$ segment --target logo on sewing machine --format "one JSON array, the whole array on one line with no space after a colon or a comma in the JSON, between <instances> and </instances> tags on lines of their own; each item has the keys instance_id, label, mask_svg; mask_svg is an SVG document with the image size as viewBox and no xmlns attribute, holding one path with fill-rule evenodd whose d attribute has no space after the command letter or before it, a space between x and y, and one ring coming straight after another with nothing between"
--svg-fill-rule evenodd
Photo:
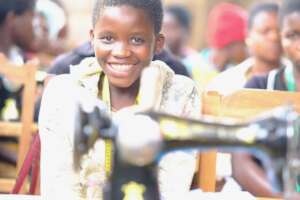
<instances>
[{"instance_id":1,"label":"logo on sewing machine","mask_svg":"<svg viewBox=\"0 0 300 200\"><path fill-rule=\"evenodd\" d=\"M122 190L124 194L124 196L123 200L144 200L143 193L144 195L145 190L145 186L141 184L139 184L135 182L132 181L122 186Z\"/></svg>"},{"instance_id":2,"label":"logo on sewing machine","mask_svg":"<svg viewBox=\"0 0 300 200\"><path fill-rule=\"evenodd\" d=\"M167 139L183 139L187 137L188 136L188 132L189 128L187 123L184 123L178 120L177 121L166 119L162 119L160 122L160 127L164 135Z\"/></svg>"}]
</instances>

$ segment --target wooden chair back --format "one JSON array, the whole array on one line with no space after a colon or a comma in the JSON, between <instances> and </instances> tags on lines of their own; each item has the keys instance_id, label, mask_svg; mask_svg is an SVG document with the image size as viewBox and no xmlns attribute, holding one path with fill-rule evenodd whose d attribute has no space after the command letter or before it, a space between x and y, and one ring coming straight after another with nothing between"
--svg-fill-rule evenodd
<instances>
[{"instance_id":1,"label":"wooden chair back","mask_svg":"<svg viewBox=\"0 0 300 200\"><path fill-rule=\"evenodd\" d=\"M289 104L293 105L296 111L300 113L300 92L274 91L263 90L257 89L242 89L228 95L222 95L215 91L208 91L204 92L203 97L203 114L207 115L211 115L221 117L228 117L241 119L245 119L253 117L263 112L284 104ZM203 191L210 192L214 192L216 187L216 159L217 151L208 151L200 154L199 162L198 167L199 168L198 175L198 185Z\"/></svg>"},{"instance_id":2,"label":"wooden chair back","mask_svg":"<svg viewBox=\"0 0 300 200\"><path fill-rule=\"evenodd\" d=\"M11 63L2 55L0 55L0 75L22 85L22 100L20 122L8 122L0 121L0 135L3 136L17 137L18 139L17 167L17 174L24 160L26 154L30 145L32 133L37 131L37 127L33 121L34 114L35 92L36 86L35 75L37 68L38 63L34 61L29 62L20 67L18 67ZM0 193L6 193L11 192L15 182L15 178L0 178Z\"/></svg>"}]
</instances>

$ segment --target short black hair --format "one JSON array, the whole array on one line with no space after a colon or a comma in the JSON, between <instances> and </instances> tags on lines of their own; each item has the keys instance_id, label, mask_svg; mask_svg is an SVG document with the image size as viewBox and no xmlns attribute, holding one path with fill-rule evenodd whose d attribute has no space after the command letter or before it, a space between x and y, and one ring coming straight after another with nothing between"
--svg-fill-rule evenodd
<instances>
[{"instance_id":1,"label":"short black hair","mask_svg":"<svg viewBox=\"0 0 300 200\"><path fill-rule=\"evenodd\" d=\"M152 22L153 22L154 28L155 33L158 34L161 30L163 14L163 8L161 0L94 0L94 4L92 18L92 24L94 28L96 26L95 25L98 20L102 10L106 7L113 6L126 5L134 7L140 9L144 10L145 12L149 17Z\"/></svg>"},{"instance_id":2,"label":"short black hair","mask_svg":"<svg viewBox=\"0 0 300 200\"><path fill-rule=\"evenodd\" d=\"M0 0L0 25L4 22L6 17L8 13L12 12L17 15L21 15L25 12L29 10L34 10L35 8L36 0Z\"/></svg>"},{"instance_id":3,"label":"short black hair","mask_svg":"<svg viewBox=\"0 0 300 200\"><path fill-rule=\"evenodd\" d=\"M279 10L279 20L280 26L282 26L284 18L289 15L293 13L299 13L300 15L300 1L298 0L284 0L282 3L282 4Z\"/></svg>"},{"instance_id":4,"label":"short black hair","mask_svg":"<svg viewBox=\"0 0 300 200\"><path fill-rule=\"evenodd\" d=\"M180 5L171 5L165 8L165 12L172 14L177 20L181 26L188 30L190 29L191 17L190 12L184 7Z\"/></svg>"},{"instance_id":5,"label":"short black hair","mask_svg":"<svg viewBox=\"0 0 300 200\"><path fill-rule=\"evenodd\" d=\"M279 5L277 3L271 2L259 2L261 3L256 3L256 4L252 6L249 12L248 25L248 29L250 30L253 26L255 19L257 15L263 12L268 12L268 13L272 12L277 13L279 12Z\"/></svg>"}]
</instances>

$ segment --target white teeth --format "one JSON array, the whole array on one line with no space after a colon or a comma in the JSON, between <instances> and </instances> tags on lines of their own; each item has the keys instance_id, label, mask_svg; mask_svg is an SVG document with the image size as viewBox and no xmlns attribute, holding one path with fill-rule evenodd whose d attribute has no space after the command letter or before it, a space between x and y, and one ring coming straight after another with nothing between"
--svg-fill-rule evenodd
<instances>
[{"instance_id":1,"label":"white teeth","mask_svg":"<svg viewBox=\"0 0 300 200\"><path fill-rule=\"evenodd\" d=\"M117 64L111 64L111 67L115 70L123 72L128 71L131 67L132 65Z\"/></svg>"}]
</instances>

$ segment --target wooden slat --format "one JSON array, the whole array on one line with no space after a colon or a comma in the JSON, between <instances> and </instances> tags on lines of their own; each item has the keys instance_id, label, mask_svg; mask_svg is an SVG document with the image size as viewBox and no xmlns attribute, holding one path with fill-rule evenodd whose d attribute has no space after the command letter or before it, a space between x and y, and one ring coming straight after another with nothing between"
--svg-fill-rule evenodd
<instances>
[{"instance_id":1,"label":"wooden slat","mask_svg":"<svg viewBox=\"0 0 300 200\"><path fill-rule=\"evenodd\" d=\"M15 182L15 179L7 178L0 178L0 188L1 192L7 193L11 192Z\"/></svg>"},{"instance_id":2,"label":"wooden slat","mask_svg":"<svg viewBox=\"0 0 300 200\"><path fill-rule=\"evenodd\" d=\"M199 174L198 179L199 187L205 192L214 192L216 188L216 160L217 152L215 151L208 151L210 152L205 152L201 153L199 161L199 169L202 169L198 171ZM209 167L208 165L209 162Z\"/></svg>"},{"instance_id":3,"label":"wooden slat","mask_svg":"<svg viewBox=\"0 0 300 200\"><path fill-rule=\"evenodd\" d=\"M216 158L217 154L215 150L211 150L213 151L205 152L199 154L198 159L199 161L198 166L198 187L202 190L206 192L215 192L216 188ZM217 116L219 114L220 110L221 101L221 97L218 92L211 91L213 92L208 92L203 94L202 103L202 114L209 115Z\"/></svg>"},{"instance_id":4,"label":"wooden slat","mask_svg":"<svg viewBox=\"0 0 300 200\"><path fill-rule=\"evenodd\" d=\"M218 92L214 91L208 91L204 93L203 92L202 101L202 114L207 115L209 115L218 116L220 112L221 106L221 99L222 97Z\"/></svg>"},{"instance_id":5,"label":"wooden slat","mask_svg":"<svg viewBox=\"0 0 300 200\"><path fill-rule=\"evenodd\" d=\"M25 158L26 152L28 151L31 139L31 131L33 122L34 114L34 105L35 101L34 96L36 88L35 75L36 70L36 66L34 65L28 65L27 68L27 74L22 95L22 111L21 122L23 126L22 127L22 132L19 138L18 158L17 163L17 170L19 171L23 162Z\"/></svg>"},{"instance_id":6,"label":"wooden slat","mask_svg":"<svg viewBox=\"0 0 300 200\"><path fill-rule=\"evenodd\" d=\"M238 118L245 118L252 117L263 112L271 109L278 106L286 104L290 104L294 106L295 110L300 113L300 93L298 92L275 91L271 91L255 89L244 89L235 92L235 93L226 96L222 96L221 99L222 104L220 110L219 116L222 116Z\"/></svg>"},{"instance_id":7,"label":"wooden slat","mask_svg":"<svg viewBox=\"0 0 300 200\"><path fill-rule=\"evenodd\" d=\"M9 61L4 55L0 55L0 64L1 62L0 74L3 75L11 80L12 80L17 83L21 83L21 84L25 83L27 74L26 70L23 70L23 67L26 67L27 64L24 65L26 66L19 66Z\"/></svg>"},{"instance_id":8,"label":"wooden slat","mask_svg":"<svg viewBox=\"0 0 300 200\"><path fill-rule=\"evenodd\" d=\"M11 178L0 178L0 189L1 193L9 193L11 192L13 188L15 183L15 179ZM29 184L25 182L24 187L27 191L29 187Z\"/></svg>"},{"instance_id":9,"label":"wooden slat","mask_svg":"<svg viewBox=\"0 0 300 200\"><path fill-rule=\"evenodd\" d=\"M22 128L22 124L18 122L0 122L0 125L1 135L4 136L19 137L21 133ZM33 133L37 132L38 128L37 124L33 124L31 130L32 134Z\"/></svg>"},{"instance_id":10,"label":"wooden slat","mask_svg":"<svg viewBox=\"0 0 300 200\"><path fill-rule=\"evenodd\" d=\"M28 151L31 142L32 134L32 126L34 123L33 119L34 117L34 105L35 101L34 97L36 88L35 75L37 67L34 63L28 63L27 68L27 72L23 90L22 97L22 112L21 119L22 127L21 134L19 137L18 155L17 162L17 172L19 173L25 159L26 154ZM19 192L24 193L29 190L23 186ZM27 180L26 183L28 182Z\"/></svg>"},{"instance_id":11,"label":"wooden slat","mask_svg":"<svg viewBox=\"0 0 300 200\"><path fill-rule=\"evenodd\" d=\"M18 122L0 122L0 128L2 137L3 136L8 136L17 137L21 134L21 130L22 124Z\"/></svg>"},{"instance_id":12,"label":"wooden slat","mask_svg":"<svg viewBox=\"0 0 300 200\"><path fill-rule=\"evenodd\" d=\"M16 66L13 64L6 58L2 55L0 55L0 74L6 77L11 81L23 84L22 95L22 103L21 122L0 122L0 135L5 136L13 136L19 138L17 162L17 173L22 166L26 153L28 152L29 146L31 142L32 133L36 132L37 128L33 121L36 84L35 78L38 62L36 61L32 61L28 62L22 66ZM15 179L0 179L0 192L11 192ZM21 189L21 193L25 192L26 187Z\"/></svg>"}]
</instances>

